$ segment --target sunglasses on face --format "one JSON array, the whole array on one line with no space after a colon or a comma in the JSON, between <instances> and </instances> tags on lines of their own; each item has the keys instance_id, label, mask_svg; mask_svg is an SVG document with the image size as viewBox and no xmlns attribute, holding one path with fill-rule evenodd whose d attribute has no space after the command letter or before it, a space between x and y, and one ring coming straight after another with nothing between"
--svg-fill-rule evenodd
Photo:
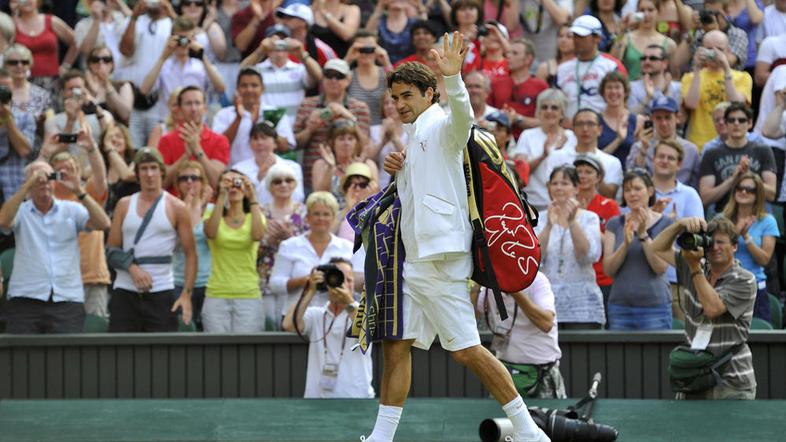
<instances>
[{"instance_id":1,"label":"sunglasses on face","mask_svg":"<svg viewBox=\"0 0 786 442\"><path fill-rule=\"evenodd\" d=\"M92 56L88 59L90 63L97 63L102 62L108 64L109 64L113 62L113 58L110 56Z\"/></svg>"},{"instance_id":2,"label":"sunglasses on face","mask_svg":"<svg viewBox=\"0 0 786 442\"><path fill-rule=\"evenodd\" d=\"M273 185L279 185L283 183L290 184L296 181L294 180L296 179L289 177L285 178L277 178L272 180L271 183Z\"/></svg>"},{"instance_id":3,"label":"sunglasses on face","mask_svg":"<svg viewBox=\"0 0 786 442\"><path fill-rule=\"evenodd\" d=\"M361 189L365 189L370 185L369 181L352 181L349 186L350 187L357 187Z\"/></svg>"},{"instance_id":4,"label":"sunglasses on face","mask_svg":"<svg viewBox=\"0 0 786 442\"><path fill-rule=\"evenodd\" d=\"M734 123L741 124L745 124L749 121L747 117L740 117L738 118L730 117L725 119L726 123L729 124L736 124Z\"/></svg>"},{"instance_id":5,"label":"sunglasses on face","mask_svg":"<svg viewBox=\"0 0 786 442\"><path fill-rule=\"evenodd\" d=\"M323 73L324 78L328 79L337 80L342 80L346 78L346 75L344 75L338 72L330 70L327 71Z\"/></svg>"},{"instance_id":6,"label":"sunglasses on face","mask_svg":"<svg viewBox=\"0 0 786 442\"><path fill-rule=\"evenodd\" d=\"M738 192L746 193L751 194L755 194L755 193L757 189L756 187L745 186L739 185L734 189Z\"/></svg>"},{"instance_id":7,"label":"sunglasses on face","mask_svg":"<svg viewBox=\"0 0 786 442\"><path fill-rule=\"evenodd\" d=\"M182 175L177 178L178 182L187 182L191 181L192 182L196 182L201 181L201 177L197 175Z\"/></svg>"},{"instance_id":8,"label":"sunglasses on face","mask_svg":"<svg viewBox=\"0 0 786 442\"><path fill-rule=\"evenodd\" d=\"M180 4L184 7L193 6L203 6L204 2L201 0L182 0Z\"/></svg>"},{"instance_id":9,"label":"sunglasses on face","mask_svg":"<svg viewBox=\"0 0 786 442\"><path fill-rule=\"evenodd\" d=\"M15 66L24 65L26 66L30 64L30 60L21 59L13 60L9 59L5 61L5 64Z\"/></svg>"},{"instance_id":10,"label":"sunglasses on face","mask_svg":"<svg viewBox=\"0 0 786 442\"><path fill-rule=\"evenodd\" d=\"M641 62L648 61L660 61L664 60L660 57L654 56L641 56L640 59Z\"/></svg>"},{"instance_id":11,"label":"sunglasses on face","mask_svg":"<svg viewBox=\"0 0 786 442\"><path fill-rule=\"evenodd\" d=\"M544 104L540 106L540 110L544 110L559 111L560 109L561 108L557 105L554 105Z\"/></svg>"}]
</instances>

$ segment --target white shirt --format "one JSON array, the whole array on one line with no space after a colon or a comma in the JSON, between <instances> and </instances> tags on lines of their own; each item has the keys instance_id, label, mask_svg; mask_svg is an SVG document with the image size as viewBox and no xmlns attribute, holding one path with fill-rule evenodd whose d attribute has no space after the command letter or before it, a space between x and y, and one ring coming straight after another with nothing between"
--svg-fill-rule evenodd
<instances>
[{"instance_id":1,"label":"white shirt","mask_svg":"<svg viewBox=\"0 0 786 442\"><path fill-rule=\"evenodd\" d=\"M286 287L288 279L303 277L309 275L314 267L321 264L327 264L332 257L341 257L351 261L353 254L353 243L331 234L331 240L321 257L319 257L307 237L308 233L287 239L280 244L271 273L269 284L272 292L277 295L287 295L289 299L281 313L283 317L290 305L295 302L301 294L302 289L287 291ZM325 293L319 293L314 297L312 302L319 304L328 300Z\"/></svg>"},{"instance_id":2,"label":"white shirt","mask_svg":"<svg viewBox=\"0 0 786 442\"><path fill-rule=\"evenodd\" d=\"M589 152L599 159L604 170L603 182L609 184L621 186L623 178L623 171L620 160L616 157L601 150L596 148L594 152ZM578 154L574 148L572 149L562 149L553 153L549 158L549 175L553 168L566 163L573 164Z\"/></svg>"},{"instance_id":3,"label":"white shirt","mask_svg":"<svg viewBox=\"0 0 786 442\"><path fill-rule=\"evenodd\" d=\"M250 133L254 123L251 118L251 112L245 111L242 117L234 139L231 144L229 168L240 162L254 157L250 147ZM213 118L212 131L219 133L224 133L234 121L236 117L235 106L229 106L223 108L217 112ZM290 146L295 146L296 143L289 116L284 114L277 124L275 128L278 135L286 138ZM259 116L257 122L264 121L264 111L277 109L273 106L262 105L260 109Z\"/></svg>"},{"instance_id":4,"label":"white shirt","mask_svg":"<svg viewBox=\"0 0 786 442\"><path fill-rule=\"evenodd\" d=\"M339 315L334 317L326 305L319 307L308 307L303 317L304 334L311 342L309 346L305 393L303 398L373 398L375 394L371 383L373 376L373 365L370 350L364 354L358 349L353 351L352 347L358 343L358 338L346 338L346 330L351 326L352 322L346 311L342 311ZM319 385L325 363L337 365L337 374L335 387L333 391L326 391Z\"/></svg>"},{"instance_id":5,"label":"white shirt","mask_svg":"<svg viewBox=\"0 0 786 442\"><path fill-rule=\"evenodd\" d=\"M259 167L254 157L248 159L235 164L233 168L243 173L254 183L258 200L261 206L273 202L273 198L265 183L264 176L261 180L259 177ZM280 163L290 167L297 181L297 185L292 195L292 201L304 202L303 176L302 169L299 163L274 155L276 165Z\"/></svg>"},{"instance_id":6,"label":"white shirt","mask_svg":"<svg viewBox=\"0 0 786 442\"><path fill-rule=\"evenodd\" d=\"M153 68L165 48L172 33L172 18L166 17L154 21L146 14L141 16L136 20L134 54L130 57L122 57L116 61L115 79L120 80L132 81L137 87L141 86L145 77ZM118 28L121 37L130 22L130 16Z\"/></svg>"},{"instance_id":7,"label":"white shirt","mask_svg":"<svg viewBox=\"0 0 786 442\"><path fill-rule=\"evenodd\" d=\"M547 188L547 185L552 167L549 167L549 160L554 153L560 150L556 150L551 152L538 166L535 170L530 171L530 175L528 184L525 189L527 193L528 202L540 210L546 208L550 201ZM528 161L538 158L543 154L545 141L547 137L545 132L539 127L528 129L523 131L520 136L515 148L509 151L509 157L514 158L518 155L525 155ZM577 141L573 132L569 130L565 130L566 142L562 149L574 149Z\"/></svg>"},{"instance_id":8,"label":"white shirt","mask_svg":"<svg viewBox=\"0 0 786 442\"><path fill-rule=\"evenodd\" d=\"M566 118L572 118L579 109L589 108L601 113L607 105L599 92L599 85L607 73L617 70L618 64L603 54L599 53L591 61L580 61L576 58L567 61L560 64L557 69L557 86L568 96L568 106L566 110Z\"/></svg>"},{"instance_id":9,"label":"white shirt","mask_svg":"<svg viewBox=\"0 0 786 442\"><path fill-rule=\"evenodd\" d=\"M179 88L190 86L196 86L206 92L211 85L207 72L203 62L197 59L189 57L183 62L172 56L163 63L158 80L153 90L158 90L159 98L156 105L161 119L163 120L169 115L169 109L167 105L170 94Z\"/></svg>"},{"instance_id":10,"label":"white shirt","mask_svg":"<svg viewBox=\"0 0 786 442\"><path fill-rule=\"evenodd\" d=\"M758 28L757 40L760 42L768 37L777 35L786 34L786 13L777 10L774 4L765 7L764 12L764 18Z\"/></svg>"},{"instance_id":11,"label":"white shirt","mask_svg":"<svg viewBox=\"0 0 786 442\"><path fill-rule=\"evenodd\" d=\"M561 351L558 344L558 331L556 314L552 322L552 329L546 333L536 327L521 309L517 305L513 297L505 295L503 299L509 316L505 321L500 321L492 291L482 287L477 302L477 307L483 316L488 319L488 325L494 333L506 335L510 332L508 342L506 346L499 345L504 340L495 336L494 341L497 345L496 357L507 362L518 364L545 364L555 362L561 358ZM538 272L532 284L523 293L540 309L556 313L555 298L550 281L542 272ZM512 322L515 315L516 321Z\"/></svg>"},{"instance_id":12,"label":"white shirt","mask_svg":"<svg viewBox=\"0 0 786 442\"><path fill-rule=\"evenodd\" d=\"M314 80L309 77L304 65L289 60L281 67L275 67L269 58L255 66L262 76L265 89L263 95L265 104L273 106L285 108L290 118L296 118L298 108L304 99L306 90L314 85Z\"/></svg>"},{"instance_id":13,"label":"white shirt","mask_svg":"<svg viewBox=\"0 0 786 442\"><path fill-rule=\"evenodd\" d=\"M557 28L551 15L541 4L541 2L536 0L519 0L519 8L523 21L527 24L527 28L520 26L524 29L523 36L534 43L535 47L535 59L541 63L551 58L556 54L557 48ZM555 0L554 2L558 7L566 12L568 16L574 16L574 2L569 0ZM541 19L540 26L538 26L538 18L539 14ZM538 63L534 62L532 66L537 66ZM538 11L542 11L541 15Z\"/></svg>"},{"instance_id":14,"label":"white shirt","mask_svg":"<svg viewBox=\"0 0 786 442\"><path fill-rule=\"evenodd\" d=\"M122 35L125 30L125 17L120 11L112 11L111 16L112 20L108 22L101 21L99 25L99 31L95 40L95 47L102 45L107 46L110 50L115 61L120 60L122 55L119 51L119 46ZM81 46L89 31L93 23L94 18L90 16L79 21L76 25L74 31L74 35L77 47Z\"/></svg>"}]
</instances>

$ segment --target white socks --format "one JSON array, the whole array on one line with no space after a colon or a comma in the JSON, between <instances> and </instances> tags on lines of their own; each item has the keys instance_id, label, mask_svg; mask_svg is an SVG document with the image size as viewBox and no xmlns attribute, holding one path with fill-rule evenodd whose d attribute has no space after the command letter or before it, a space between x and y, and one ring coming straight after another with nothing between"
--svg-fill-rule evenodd
<instances>
[{"instance_id":1,"label":"white socks","mask_svg":"<svg viewBox=\"0 0 786 442\"><path fill-rule=\"evenodd\" d=\"M517 396L515 399L502 407L513 425L515 433L528 438L534 438L539 435L539 428L531 417L521 396Z\"/></svg>"},{"instance_id":2,"label":"white socks","mask_svg":"<svg viewBox=\"0 0 786 442\"><path fill-rule=\"evenodd\" d=\"M374 429L368 439L374 442L392 442L403 410L403 407L389 406L380 404L377 418Z\"/></svg>"}]
</instances>

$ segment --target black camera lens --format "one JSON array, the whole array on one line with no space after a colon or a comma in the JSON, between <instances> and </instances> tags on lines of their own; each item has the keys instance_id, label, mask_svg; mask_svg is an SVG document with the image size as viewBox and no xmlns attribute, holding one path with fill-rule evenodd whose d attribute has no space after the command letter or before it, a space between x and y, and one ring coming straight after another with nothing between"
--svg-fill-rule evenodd
<instances>
[{"instance_id":1,"label":"black camera lens","mask_svg":"<svg viewBox=\"0 0 786 442\"><path fill-rule=\"evenodd\" d=\"M694 233L684 232L678 236L676 242L679 247L685 250L694 251L702 248L706 251L712 248L714 243L713 239L705 233Z\"/></svg>"},{"instance_id":2,"label":"black camera lens","mask_svg":"<svg viewBox=\"0 0 786 442\"><path fill-rule=\"evenodd\" d=\"M477 33L478 37L480 37L488 35L489 31L487 25L483 24L477 27Z\"/></svg>"},{"instance_id":3,"label":"black camera lens","mask_svg":"<svg viewBox=\"0 0 786 442\"><path fill-rule=\"evenodd\" d=\"M345 281L344 273L334 264L325 264L317 267L316 270L323 272L324 276L324 281L316 286L318 291L326 291L330 288L334 288L342 286Z\"/></svg>"},{"instance_id":4,"label":"black camera lens","mask_svg":"<svg viewBox=\"0 0 786 442\"><path fill-rule=\"evenodd\" d=\"M716 15L716 11L711 11L705 10L700 12L699 16L701 24L706 25L710 25L714 23Z\"/></svg>"},{"instance_id":5,"label":"black camera lens","mask_svg":"<svg viewBox=\"0 0 786 442\"><path fill-rule=\"evenodd\" d=\"M5 104L7 104L11 102L12 98L12 93L10 89L6 86L4 85L0 85L0 103Z\"/></svg>"},{"instance_id":6,"label":"black camera lens","mask_svg":"<svg viewBox=\"0 0 786 442\"><path fill-rule=\"evenodd\" d=\"M358 52L364 54L372 54L375 52L375 48L373 47L360 47L359 49L358 47Z\"/></svg>"},{"instance_id":7,"label":"black camera lens","mask_svg":"<svg viewBox=\"0 0 786 442\"><path fill-rule=\"evenodd\" d=\"M243 182L241 178L235 178L233 182L233 186L236 188L242 188L243 184Z\"/></svg>"},{"instance_id":8,"label":"black camera lens","mask_svg":"<svg viewBox=\"0 0 786 442\"><path fill-rule=\"evenodd\" d=\"M191 40L187 37L185 36L181 36L177 38L177 45L183 47L181 46L185 46L189 45L190 41Z\"/></svg>"}]
</instances>

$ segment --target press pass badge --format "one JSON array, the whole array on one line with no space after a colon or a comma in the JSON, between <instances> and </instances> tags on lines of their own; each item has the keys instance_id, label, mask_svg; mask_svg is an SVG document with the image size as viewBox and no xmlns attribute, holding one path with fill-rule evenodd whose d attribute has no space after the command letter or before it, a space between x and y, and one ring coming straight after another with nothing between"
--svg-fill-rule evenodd
<instances>
[{"instance_id":1,"label":"press pass badge","mask_svg":"<svg viewBox=\"0 0 786 442\"><path fill-rule=\"evenodd\" d=\"M712 324L702 323L704 324L699 325L696 332L691 344L691 350L705 350L709 344L713 329Z\"/></svg>"},{"instance_id":2,"label":"press pass badge","mask_svg":"<svg viewBox=\"0 0 786 442\"><path fill-rule=\"evenodd\" d=\"M323 391L334 392L337 382L338 368L337 364L326 363L323 368L319 384L319 386Z\"/></svg>"}]
</instances>

